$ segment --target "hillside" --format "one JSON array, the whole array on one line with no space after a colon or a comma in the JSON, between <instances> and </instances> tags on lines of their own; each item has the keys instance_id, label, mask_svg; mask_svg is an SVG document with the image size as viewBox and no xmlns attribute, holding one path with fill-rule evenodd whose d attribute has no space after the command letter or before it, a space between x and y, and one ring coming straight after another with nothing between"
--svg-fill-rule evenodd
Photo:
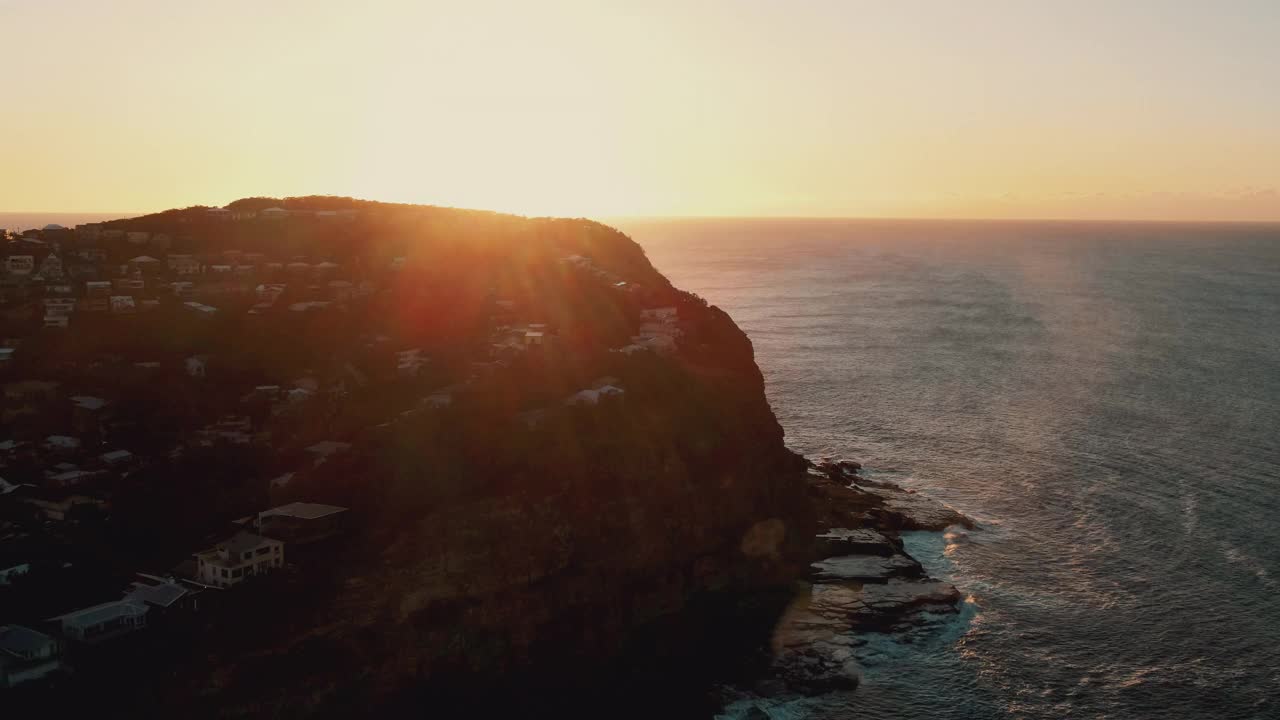
<instances>
[{"instance_id":1,"label":"hillside","mask_svg":"<svg viewBox=\"0 0 1280 720\"><path fill-rule=\"evenodd\" d=\"M185 649L156 651L169 671L141 694L157 707L178 707L194 696L227 715L322 714L344 707L413 708L445 698L529 698L520 687L609 687L646 678L695 683L687 671L727 652L726 637L747 648L765 640L786 588L802 572L814 534L803 460L785 448L748 340L724 312L669 284L633 240L599 223L326 198L256 199L233 202L224 209L188 208L12 241L43 246L83 283L82 304L64 328L31 329L4 372L10 382L37 375L71 392L100 394L113 411L96 446L127 449L137 461L127 473L99 475L90 493L111 507L96 530L77 523L75 544L101 533L101 557L118 569L159 569L179 562L239 515L295 499L350 508L350 532L323 545L288 551L294 569L230 591L185 631ZM14 437L34 441L66 418L40 405ZM95 312L89 289L111 280L112 311ZM106 693L116 679L104 668L91 683ZM135 312L114 312L126 291ZM341 450L316 457L319 445Z\"/></svg>"}]
</instances>

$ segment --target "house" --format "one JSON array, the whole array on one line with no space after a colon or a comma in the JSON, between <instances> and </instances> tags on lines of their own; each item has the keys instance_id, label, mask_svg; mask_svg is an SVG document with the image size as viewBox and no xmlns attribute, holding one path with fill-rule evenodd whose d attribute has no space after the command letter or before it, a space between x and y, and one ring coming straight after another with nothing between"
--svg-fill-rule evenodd
<instances>
[{"instance_id":1,"label":"house","mask_svg":"<svg viewBox=\"0 0 1280 720\"><path fill-rule=\"evenodd\" d=\"M649 320L661 322L674 322L678 317L678 312L676 307L663 307L661 308L655 308L645 309L641 311L641 316L642 320Z\"/></svg>"},{"instance_id":2,"label":"house","mask_svg":"<svg viewBox=\"0 0 1280 720\"><path fill-rule=\"evenodd\" d=\"M265 537L246 531L240 531L230 538L211 549L196 554L197 564L197 581L215 587L228 588L239 584L250 578L268 573L283 566L284 545L282 541Z\"/></svg>"},{"instance_id":3,"label":"house","mask_svg":"<svg viewBox=\"0 0 1280 720\"><path fill-rule=\"evenodd\" d=\"M125 464L133 460L133 455L129 450L120 449L101 454L99 458L103 463L109 466Z\"/></svg>"},{"instance_id":4,"label":"house","mask_svg":"<svg viewBox=\"0 0 1280 720\"><path fill-rule=\"evenodd\" d=\"M7 567L0 567L0 586L5 586L9 585L17 578L27 574L30 570L30 564L25 562L11 565Z\"/></svg>"},{"instance_id":5,"label":"house","mask_svg":"<svg viewBox=\"0 0 1280 720\"><path fill-rule=\"evenodd\" d=\"M32 255L11 255L5 258L5 270L9 275L27 276L32 274L35 269L35 257Z\"/></svg>"},{"instance_id":6,"label":"house","mask_svg":"<svg viewBox=\"0 0 1280 720\"><path fill-rule=\"evenodd\" d=\"M183 303L184 309L198 316L206 317L211 316L217 313L217 308L209 305L193 301L187 301Z\"/></svg>"},{"instance_id":7,"label":"house","mask_svg":"<svg viewBox=\"0 0 1280 720\"><path fill-rule=\"evenodd\" d=\"M90 396L72 396L70 399L72 403L72 422L76 431L82 434L100 433L102 429L102 421L108 402L101 398Z\"/></svg>"},{"instance_id":8,"label":"house","mask_svg":"<svg viewBox=\"0 0 1280 720\"><path fill-rule=\"evenodd\" d=\"M132 600L117 600L74 611L51 619L59 623L62 635L71 640L87 643L95 643L102 642L135 632L146 628L149 608L143 603Z\"/></svg>"},{"instance_id":9,"label":"house","mask_svg":"<svg viewBox=\"0 0 1280 720\"><path fill-rule=\"evenodd\" d=\"M412 377L417 375L422 367L428 363L428 359L421 348L413 348L395 353L397 365L397 373L402 376Z\"/></svg>"},{"instance_id":10,"label":"house","mask_svg":"<svg viewBox=\"0 0 1280 720\"><path fill-rule=\"evenodd\" d=\"M61 280L64 276L64 267L61 259L57 254L49 253L42 261L36 274L37 277L46 280Z\"/></svg>"},{"instance_id":11,"label":"house","mask_svg":"<svg viewBox=\"0 0 1280 720\"><path fill-rule=\"evenodd\" d=\"M350 281L340 280L331 280L327 285L330 298L336 301L342 302L350 300L353 294L353 285Z\"/></svg>"},{"instance_id":12,"label":"house","mask_svg":"<svg viewBox=\"0 0 1280 720\"><path fill-rule=\"evenodd\" d=\"M202 263L196 256L188 254L171 254L166 256L166 262L169 270L174 274L184 276L199 275L203 267Z\"/></svg>"},{"instance_id":13,"label":"house","mask_svg":"<svg viewBox=\"0 0 1280 720\"><path fill-rule=\"evenodd\" d=\"M77 236L82 240L91 242L95 242L100 238L102 230L102 223L86 223L77 225L75 229Z\"/></svg>"},{"instance_id":14,"label":"house","mask_svg":"<svg viewBox=\"0 0 1280 720\"><path fill-rule=\"evenodd\" d=\"M53 316L46 315L42 321L44 328L53 329L65 329L69 327L70 321L70 317L65 315Z\"/></svg>"},{"instance_id":15,"label":"house","mask_svg":"<svg viewBox=\"0 0 1280 720\"><path fill-rule=\"evenodd\" d=\"M217 220L225 220L230 219L232 213L229 209L218 207L206 209L206 217Z\"/></svg>"},{"instance_id":16,"label":"house","mask_svg":"<svg viewBox=\"0 0 1280 720\"><path fill-rule=\"evenodd\" d=\"M154 612L163 613L173 610L182 610L195 611L199 609L199 598L204 588L195 583L181 581L170 577L163 577L142 573L137 573L139 580L135 580L125 592L124 599L146 605Z\"/></svg>"},{"instance_id":17,"label":"house","mask_svg":"<svg viewBox=\"0 0 1280 720\"><path fill-rule=\"evenodd\" d=\"M207 376L208 356L202 355L189 356L185 360L185 369L188 376L195 378L203 378Z\"/></svg>"},{"instance_id":18,"label":"house","mask_svg":"<svg viewBox=\"0 0 1280 720\"><path fill-rule=\"evenodd\" d=\"M275 220L282 219L289 217L291 211L277 207L271 207L258 212L258 217Z\"/></svg>"},{"instance_id":19,"label":"house","mask_svg":"<svg viewBox=\"0 0 1280 720\"><path fill-rule=\"evenodd\" d=\"M351 444L337 441L322 441L304 449L314 458L313 466L318 466L327 460L330 456L350 450Z\"/></svg>"},{"instance_id":20,"label":"house","mask_svg":"<svg viewBox=\"0 0 1280 720\"><path fill-rule=\"evenodd\" d=\"M42 300L45 307L45 317L60 316L66 316L74 312L76 305L76 300L72 297L47 297Z\"/></svg>"},{"instance_id":21,"label":"house","mask_svg":"<svg viewBox=\"0 0 1280 720\"><path fill-rule=\"evenodd\" d=\"M27 497L23 498L23 502L36 508L49 520L59 522L65 521L69 517L74 515L78 508L86 508L93 507L102 508L106 506L105 502L99 499L80 494L65 494L61 492L40 491L34 492Z\"/></svg>"},{"instance_id":22,"label":"house","mask_svg":"<svg viewBox=\"0 0 1280 720\"><path fill-rule=\"evenodd\" d=\"M126 231L125 235L128 242L134 244L144 244L148 242L151 236L151 233L146 231Z\"/></svg>"},{"instance_id":23,"label":"house","mask_svg":"<svg viewBox=\"0 0 1280 720\"><path fill-rule=\"evenodd\" d=\"M35 412L42 406L57 399L60 383L53 381L30 380L22 380L5 384L3 389L4 411L4 419L7 421L18 415Z\"/></svg>"},{"instance_id":24,"label":"house","mask_svg":"<svg viewBox=\"0 0 1280 720\"><path fill-rule=\"evenodd\" d=\"M86 297L90 298L105 299L110 297L113 287L111 281L88 281L85 283L86 291Z\"/></svg>"},{"instance_id":25,"label":"house","mask_svg":"<svg viewBox=\"0 0 1280 720\"><path fill-rule=\"evenodd\" d=\"M255 293L259 301L266 303L273 303L287 290L287 285L280 283L267 283L258 285L255 289Z\"/></svg>"},{"instance_id":26,"label":"house","mask_svg":"<svg viewBox=\"0 0 1280 720\"><path fill-rule=\"evenodd\" d=\"M136 304L134 298L128 295L114 295L109 298L111 314L134 314L136 311Z\"/></svg>"},{"instance_id":27,"label":"house","mask_svg":"<svg viewBox=\"0 0 1280 720\"><path fill-rule=\"evenodd\" d=\"M291 303L289 306L290 311L297 312L306 312L314 310L318 311L326 309L330 307L332 303L328 301L310 301L306 302Z\"/></svg>"},{"instance_id":28,"label":"house","mask_svg":"<svg viewBox=\"0 0 1280 720\"><path fill-rule=\"evenodd\" d=\"M56 639L40 632L18 625L0 626L0 688L9 688L28 682L39 680L61 668L61 645Z\"/></svg>"},{"instance_id":29,"label":"house","mask_svg":"<svg viewBox=\"0 0 1280 720\"><path fill-rule=\"evenodd\" d=\"M598 405L602 398L613 397L618 397L624 394L625 391L621 388L611 385L606 385L602 387L591 389L585 389L571 395L565 400L565 405Z\"/></svg>"},{"instance_id":30,"label":"house","mask_svg":"<svg viewBox=\"0 0 1280 720\"><path fill-rule=\"evenodd\" d=\"M255 521L258 532L270 537L296 544L312 542L330 537L344 530L348 509L343 507L314 503L294 502L259 513Z\"/></svg>"},{"instance_id":31,"label":"house","mask_svg":"<svg viewBox=\"0 0 1280 720\"><path fill-rule=\"evenodd\" d=\"M51 474L47 470L46 475L48 487L61 488L73 487L95 477L95 473L88 471L81 470L73 465L71 465ZM59 466L65 466L70 464L60 462Z\"/></svg>"}]
</instances>

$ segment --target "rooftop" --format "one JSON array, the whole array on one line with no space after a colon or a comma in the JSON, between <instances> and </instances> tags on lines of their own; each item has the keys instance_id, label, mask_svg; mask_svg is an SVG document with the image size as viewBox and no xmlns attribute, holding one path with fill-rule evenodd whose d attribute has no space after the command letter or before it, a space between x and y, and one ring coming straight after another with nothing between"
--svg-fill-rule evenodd
<instances>
[{"instance_id":1,"label":"rooftop","mask_svg":"<svg viewBox=\"0 0 1280 720\"><path fill-rule=\"evenodd\" d=\"M131 591L126 594L125 599L138 601L162 607L169 607L188 594L189 590L176 583L168 582L152 585L139 582L135 582Z\"/></svg>"},{"instance_id":2,"label":"rooftop","mask_svg":"<svg viewBox=\"0 0 1280 720\"><path fill-rule=\"evenodd\" d=\"M71 399L76 406L88 410L97 410L102 408L107 404L106 400L100 398L89 396L73 396Z\"/></svg>"},{"instance_id":3,"label":"rooftop","mask_svg":"<svg viewBox=\"0 0 1280 720\"><path fill-rule=\"evenodd\" d=\"M307 520L317 519L348 511L343 507L314 503L294 502L285 505L270 509L259 514L259 519L274 516L290 517Z\"/></svg>"},{"instance_id":4,"label":"rooftop","mask_svg":"<svg viewBox=\"0 0 1280 720\"><path fill-rule=\"evenodd\" d=\"M51 619L60 621L65 625L71 625L77 627L89 627L111 621L119 617L144 615L149 610L146 606L138 602L126 599L108 602L71 612Z\"/></svg>"},{"instance_id":5,"label":"rooftop","mask_svg":"<svg viewBox=\"0 0 1280 720\"><path fill-rule=\"evenodd\" d=\"M22 656L37 652L55 641L50 636L22 626L14 625L0 626L0 650Z\"/></svg>"}]
</instances>

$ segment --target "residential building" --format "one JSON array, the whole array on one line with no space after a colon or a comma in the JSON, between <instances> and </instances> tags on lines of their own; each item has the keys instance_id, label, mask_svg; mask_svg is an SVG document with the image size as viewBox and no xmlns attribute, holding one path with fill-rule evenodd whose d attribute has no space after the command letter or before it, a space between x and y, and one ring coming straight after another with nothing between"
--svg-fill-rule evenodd
<instances>
[{"instance_id":1,"label":"residential building","mask_svg":"<svg viewBox=\"0 0 1280 720\"><path fill-rule=\"evenodd\" d=\"M63 636L74 641L89 643L102 642L135 632L146 628L149 609L146 604L135 600L117 600L96 605L59 616L51 619L59 623Z\"/></svg>"},{"instance_id":2,"label":"residential building","mask_svg":"<svg viewBox=\"0 0 1280 720\"><path fill-rule=\"evenodd\" d=\"M0 567L0 586L4 586L9 585L17 578L27 574L30 570L30 564L24 562L11 565L7 567Z\"/></svg>"},{"instance_id":3,"label":"residential building","mask_svg":"<svg viewBox=\"0 0 1280 720\"><path fill-rule=\"evenodd\" d=\"M197 581L210 586L226 588L240 584L249 578L269 573L283 566L284 545L282 541L265 537L246 531L240 531L230 538L211 549L196 554L197 564Z\"/></svg>"},{"instance_id":4,"label":"residential building","mask_svg":"<svg viewBox=\"0 0 1280 720\"><path fill-rule=\"evenodd\" d=\"M35 257L32 255L10 255L5 258L5 271L11 275L27 276L32 274L35 269Z\"/></svg>"},{"instance_id":5,"label":"residential building","mask_svg":"<svg viewBox=\"0 0 1280 720\"><path fill-rule=\"evenodd\" d=\"M109 298L111 314L134 314L137 308L134 298L128 295L114 295Z\"/></svg>"},{"instance_id":6,"label":"residential building","mask_svg":"<svg viewBox=\"0 0 1280 720\"><path fill-rule=\"evenodd\" d=\"M296 544L312 542L329 537L343 531L348 513L348 509L343 507L314 503L294 502L259 513L255 521L255 525L259 532L270 537Z\"/></svg>"},{"instance_id":7,"label":"residential building","mask_svg":"<svg viewBox=\"0 0 1280 720\"><path fill-rule=\"evenodd\" d=\"M39 680L61 668L61 645L56 639L40 632L18 625L0 626L0 688L9 688L28 682Z\"/></svg>"},{"instance_id":8,"label":"residential building","mask_svg":"<svg viewBox=\"0 0 1280 720\"><path fill-rule=\"evenodd\" d=\"M196 256L188 254L171 254L166 256L166 261L168 268L173 274L184 276L199 275L204 265Z\"/></svg>"},{"instance_id":9,"label":"residential building","mask_svg":"<svg viewBox=\"0 0 1280 720\"><path fill-rule=\"evenodd\" d=\"M306 452L314 458L313 465L318 466L327 460L330 456L347 451L351 447L350 443L326 440L315 444L306 448Z\"/></svg>"},{"instance_id":10,"label":"residential building","mask_svg":"<svg viewBox=\"0 0 1280 720\"><path fill-rule=\"evenodd\" d=\"M195 611L199 609L199 597L202 593L203 587L198 584L169 577L163 577L142 573L137 573L139 580L135 580L125 592L124 599L144 604L153 611L162 614L175 610Z\"/></svg>"},{"instance_id":11,"label":"residential building","mask_svg":"<svg viewBox=\"0 0 1280 720\"><path fill-rule=\"evenodd\" d=\"M71 297L47 297L42 300L45 308L45 317L66 316L71 314L75 309L77 304L75 298Z\"/></svg>"}]
</instances>

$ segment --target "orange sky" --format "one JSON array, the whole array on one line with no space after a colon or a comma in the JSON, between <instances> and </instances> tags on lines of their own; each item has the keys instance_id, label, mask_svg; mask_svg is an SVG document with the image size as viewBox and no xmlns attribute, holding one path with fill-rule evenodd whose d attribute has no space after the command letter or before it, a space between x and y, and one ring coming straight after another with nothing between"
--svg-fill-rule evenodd
<instances>
[{"instance_id":1,"label":"orange sky","mask_svg":"<svg viewBox=\"0 0 1280 720\"><path fill-rule=\"evenodd\" d=\"M732 1L361 2L308 1L179 3L157 0L0 0L0 28L6 29L0 77L6 109L0 116L0 211L140 211L228 201L246 195L328 194L563 215L767 215L1280 220L1280 2L982 2Z\"/></svg>"}]
</instances>

